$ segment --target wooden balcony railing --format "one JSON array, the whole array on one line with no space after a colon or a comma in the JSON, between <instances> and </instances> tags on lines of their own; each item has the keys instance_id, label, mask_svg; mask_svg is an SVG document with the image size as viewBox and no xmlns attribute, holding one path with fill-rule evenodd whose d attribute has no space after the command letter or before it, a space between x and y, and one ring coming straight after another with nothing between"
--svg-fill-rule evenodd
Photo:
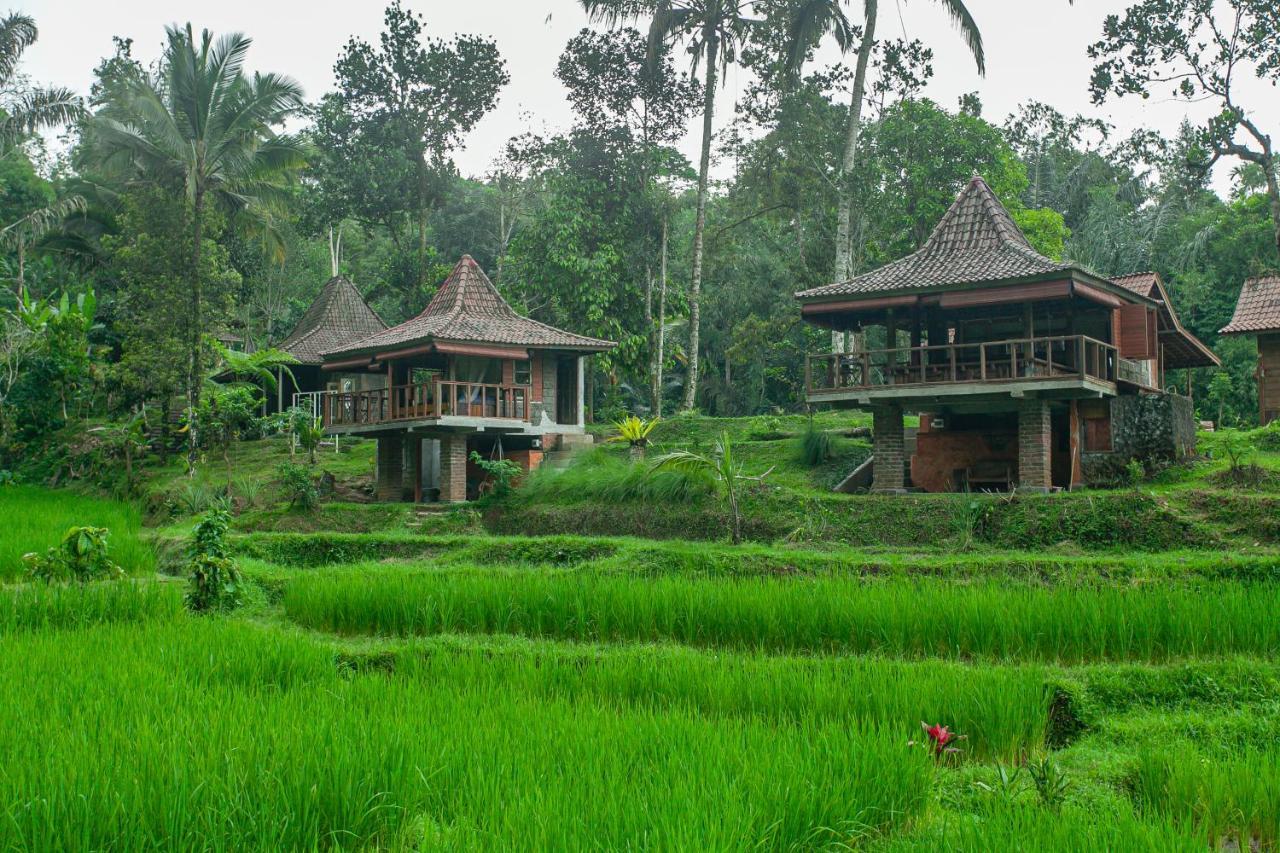
<instances>
[{"instance_id":1,"label":"wooden balcony railing","mask_svg":"<svg viewBox=\"0 0 1280 853\"><path fill-rule=\"evenodd\" d=\"M430 382L409 384L364 391L325 391L321 397L321 416L326 427L370 425L453 416L529 421L532 387L525 385L500 385L457 381L435 380Z\"/></svg>"},{"instance_id":2,"label":"wooden balcony railing","mask_svg":"<svg viewBox=\"0 0 1280 853\"><path fill-rule=\"evenodd\" d=\"M964 383L1004 383L1043 379L1078 377L1111 382L1117 379L1118 359L1115 346L1081 335L895 348L809 356L806 366L806 386L811 394L843 390L863 390L902 386L928 386Z\"/></svg>"}]
</instances>

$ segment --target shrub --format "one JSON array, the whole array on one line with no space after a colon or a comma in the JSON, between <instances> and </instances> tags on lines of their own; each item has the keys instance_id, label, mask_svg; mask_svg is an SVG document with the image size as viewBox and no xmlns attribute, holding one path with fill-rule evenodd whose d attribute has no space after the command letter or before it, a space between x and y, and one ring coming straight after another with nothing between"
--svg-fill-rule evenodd
<instances>
[{"instance_id":1,"label":"shrub","mask_svg":"<svg viewBox=\"0 0 1280 853\"><path fill-rule=\"evenodd\" d=\"M470 458L486 475L491 483L490 494L500 497L510 493L512 481L522 473L522 469L515 463L506 459L486 459L477 452L472 450Z\"/></svg>"},{"instance_id":2,"label":"shrub","mask_svg":"<svg viewBox=\"0 0 1280 853\"><path fill-rule=\"evenodd\" d=\"M45 554L31 553L24 556L30 577L49 583L75 581L81 583L124 576L123 569L108 558L108 529L95 527L72 527L67 533L59 546L49 549Z\"/></svg>"},{"instance_id":3,"label":"shrub","mask_svg":"<svg viewBox=\"0 0 1280 853\"><path fill-rule=\"evenodd\" d=\"M189 573L190 577L186 601L188 607L193 611L204 612L235 609L241 603L243 587L241 576L233 561L229 558L226 537L230 519L226 510L215 509L209 512L194 528L190 551Z\"/></svg>"},{"instance_id":4,"label":"shrub","mask_svg":"<svg viewBox=\"0 0 1280 853\"><path fill-rule=\"evenodd\" d=\"M198 482L187 482L178 494L177 501L182 510L188 515L198 515L209 509L215 496L213 492L205 484Z\"/></svg>"},{"instance_id":5,"label":"shrub","mask_svg":"<svg viewBox=\"0 0 1280 853\"><path fill-rule=\"evenodd\" d=\"M277 466L278 482L291 507L307 511L314 509L319 502L319 493L315 479L308 468L293 462L286 461Z\"/></svg>"}]
</instances>

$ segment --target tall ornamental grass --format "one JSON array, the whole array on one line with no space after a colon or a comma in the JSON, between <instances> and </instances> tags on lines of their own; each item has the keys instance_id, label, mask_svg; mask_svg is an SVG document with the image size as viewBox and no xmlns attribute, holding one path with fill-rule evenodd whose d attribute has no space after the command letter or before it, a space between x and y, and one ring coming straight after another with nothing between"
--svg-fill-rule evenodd
<instances>
[{"instance_id":1,"label":"tall ornamental grass","mask_svg":"<svg viewBox=\"0 0 1280 853\"><path fill-rule=\"evenodd\" d=\"M22 555L31 552L42 552L58 544L73 525L109 528L108 552L111 559L131 574L143 574L155 571L155 554L140 537L141 516L137 506L117 501L79 495L63 490L54 490L31 486L2 486L0 490L0 581L11 580L24 574Z\"/></svg>"},{"instance_id":2,"label":"tall ornamental grass","mask_svg":"<svg viewBox=\"0 0 1280 853\"><path fill-rule=\"evenodd\" d=\"M905 580L870 582L839 578L786 579L640 578L579 572L519 573L331 572L302 577L289 585L283 600L288 617L303 627L343 634L424 635L443 633L509 634L588 641L673 641L694 646L961 658L971 657L1077 662L1116 660L1159 661L1183 656L1280 653L1280 586L1221 583L1200 586L1011 588L987 581L967 585Z\"/></svg>"},{"instance_id":3,"label":"tall ornamental grass","mask_svg":"<svg viewBox=\"0 0 1280 853\"><path fill-rule=\"evenodd\" d=\"M304 638L217 619L17 637L0 647L0 680L9 687L0 712L0 836L8 849L401 849L790 849L851 844L857 838L898 828L922 813L930 796L934 762L922 751L905 747L908 726L861 725L846 719L716 717L679 707L605 706L568 696L534 694L494 681L341 672L328 652Z\"/></svg>"}]
</instances>

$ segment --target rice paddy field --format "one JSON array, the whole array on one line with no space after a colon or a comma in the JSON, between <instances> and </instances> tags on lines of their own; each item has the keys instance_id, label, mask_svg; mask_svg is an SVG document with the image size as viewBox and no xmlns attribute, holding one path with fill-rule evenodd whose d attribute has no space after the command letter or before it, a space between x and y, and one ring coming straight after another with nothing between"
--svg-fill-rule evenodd
<instances>
[{"instance_id":1,"label":"rice paddy field","mask_svg":"<svg viewBox=\"0 0 1280 853\"><path fill-rule=\"evenodd\" d=\"M1280 749L1280 552L1265 546L1137 553L818 548L785 543L742 545L600 537L516 537L332 531L237 534L232 549L250 584L243 607L220 615L193 615L184 606L185 581L163 559L159 572L135 510L54 491L0 489L0 506L25 526L0 528L5 554L45 547L91 514L111 529L112 556L131 565L127 578L78 586L33 585L9 570L0 593L0 850L232 849L1083 851L1270 850L1280 842ZM942 750L921 723L959 735Z\"/></svg>"}]
</instances>

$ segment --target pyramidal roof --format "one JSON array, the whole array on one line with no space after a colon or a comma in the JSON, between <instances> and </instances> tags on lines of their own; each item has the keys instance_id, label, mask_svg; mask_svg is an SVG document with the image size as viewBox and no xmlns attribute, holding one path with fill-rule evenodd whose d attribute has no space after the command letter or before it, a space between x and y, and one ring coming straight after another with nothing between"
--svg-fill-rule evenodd
<instances>
[{"instance_id":1,"label":"pyramidal roof","mask_svg":"<svg viewBox=\"0 0 1280 853\"><path fill-rule=\"evenodd\" d=\"M1036 252L985 181L975 174L941 219L924 245L912 254L848 281L817 287L797 293L799 299L913 290L1029 277L1073 269L1072 265L1056 262Z\"/></svg>"},{"instance_id":2,"label":"pyramidal roof","mask_svg":"<svg viewBox=\"0 0 1280 853\"><path fill-rule=\"evenodd\" d=\"M613 342L570 333L522 316L513 310L470 255L463 255L421 314L399 325L327 350L326 357L347 353L361 353L433 340L463 343L494 344L523 347L556 348L596 351L609 349L615 346Z\"/></svg>"},{"instance_id":3,"label":"pyramidal roof","mask_svg":"<svg viewBox=\"0 0 1280 853\"><path fill-rule=\"evenodd\" d=\"M1247 279L1242 287L1231 321L1219 332L1223 334L1241 334L1265 332L1280 332L1280 272Z\"/></svg>"},{"instance_id":4,"label":"pyramidal roof","mask_svg":"<svg viewBox=\"0 0 1280 853\"><path fill-rule=\"evenodd\" d=\"M317 365L323 362L322 353L331 348L366 337L386 329L386 325L368 305L350 280L340 275L335 275L326 282L317 296L289 335L278 347L292 354L303 364Z\"/></svg>"}]
</instances>

